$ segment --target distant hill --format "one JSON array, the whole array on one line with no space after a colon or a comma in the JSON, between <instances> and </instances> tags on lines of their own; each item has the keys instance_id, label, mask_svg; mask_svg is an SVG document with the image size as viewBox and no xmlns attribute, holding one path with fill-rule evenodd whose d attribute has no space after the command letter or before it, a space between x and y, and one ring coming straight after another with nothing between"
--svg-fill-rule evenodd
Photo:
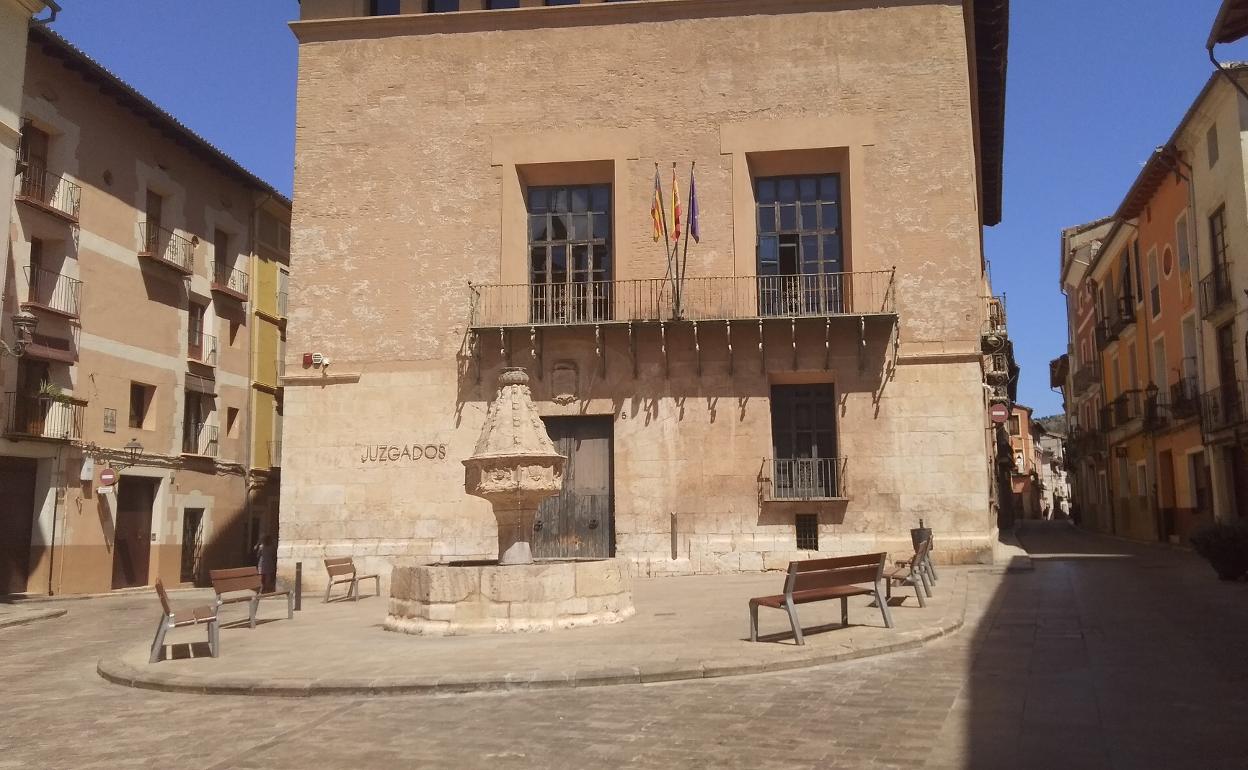
<instances>
[{"instance_id":1,"label":"distant hill","mask_svg":"<svg viewBox=\"0 0 1248 770\"><path fill-rule=\"evenodd\" d=\"M1067 424L1065 415L1059 414L1032 419L1049 433L1067 435Z\"/></svg>"}]
</instances>

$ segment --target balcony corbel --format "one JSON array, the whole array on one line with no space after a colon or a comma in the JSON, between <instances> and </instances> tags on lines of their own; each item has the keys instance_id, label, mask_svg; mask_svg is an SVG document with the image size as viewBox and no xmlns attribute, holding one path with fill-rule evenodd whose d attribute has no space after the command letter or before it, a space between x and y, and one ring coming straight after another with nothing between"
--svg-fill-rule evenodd
<instances>
[{"instance_id":1,"label":"balcony corbel","mask_svg":"<svg viewBox=\"0 0 1248 770\"><path fill-rule=\"evenodd\" d=\"M694 346L697 363L697 373L700 378L702 374L702 362L698 328L698 324L696 320L692 322L692 327L694 342Z\"/></svg>"}]
</instances>

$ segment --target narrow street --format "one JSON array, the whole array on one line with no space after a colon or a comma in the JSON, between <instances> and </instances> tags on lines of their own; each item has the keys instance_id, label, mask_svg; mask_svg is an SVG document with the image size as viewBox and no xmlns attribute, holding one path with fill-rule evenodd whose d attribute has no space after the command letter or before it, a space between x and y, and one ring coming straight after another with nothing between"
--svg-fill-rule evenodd
<instances>
[{"instance_id":1,"label":"narrow street","mask_svg":"<svg viewBox=\"0 0 1248 770\"><path fill-rule=\"evenodd\" d=\"M469 696L286 699L170 694L113 686L95 675L96 660L108 650L146 638L156 619L154 595L67 602L67 616L0 631L0 672L7 694L0 715L0 767L83 768L162 767L216 768L399 767L723 767L1242 768L1248 736L1219 726L1248 706L1248 665L1239 647L1248 630L1247 585L1219 583L1205 564L1189 553L1088 535L1059 524L1022 532L1022 542L1034 556L1034 572L1004 574L989 567L975 575L965 626L959 633L914 652L786 673L669 684Z\"/></svg>"}]
</instances>

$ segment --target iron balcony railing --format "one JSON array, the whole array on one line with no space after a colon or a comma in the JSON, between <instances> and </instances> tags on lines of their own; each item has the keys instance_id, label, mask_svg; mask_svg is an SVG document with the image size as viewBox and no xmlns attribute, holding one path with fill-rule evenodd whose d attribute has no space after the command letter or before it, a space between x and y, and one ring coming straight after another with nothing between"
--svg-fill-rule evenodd
<instances>
[{"instance_id":1,"label":"iron balcony railing","mask_svg":"<svg viewBox=\"0 0 1248 770\"><path fill-rule=\"evenodd\" d=\"M188 334L188 351L187 356L188 360L207 366L215 366L217 361L217 342L216 337L192 328Z\"/></svg>"},{"instance_id":2,"label":"iron balcony railing","mask_svg":"<svg viewBox=\"0 0 1248 770\"><path fill-rule=\"evenodd\" d=\"M1169 407L1170 415L1175 421L1190 419L1200 414L1200 399L1197 390L1197 382L1195 377L1182 377L1170 386L1170 392Z\"/></svg>"},{"instance_id":3,"label":"iron balcony railing","mask_svg":"<svg viewBox=\"0 0 1248 770\"><path fill-rule=\"evenodd\" d=\"M42 164L28 160L21 175L18 194L20 198L35 202L44 207L52 209L76 221L79 217L81 194L81 188L64 177L50 173Z\"/></svg>"},{"instance_id":4,"label":"iron balcony railing","mask_svg":"<svg viewBox=\"0 0 1248 770\"><path fill-rule=\"evenodd\" d=\"M1229 268L1229 263L1223 262L1214 265L1213 270L1200 281L1200 298L1202 313L1202 317L1209 317L1233 302Z\"/></svg>"},{"instance_id":5,"label":"iron balcony railing","mask_svg":"<svg viewBox=\"0 0 1248 770\"><path fill-rule=\"evenodd\" d=\"M1143 427L1146 432L1155 433L1166 429L1171 423L1170 405L1167 394L1160 391L1150 390L1145 392L1142 415L1143 419Z\"/></svg>"},{"instance_id":6,"label":"iron balcony railing","mask_svg":"<svg viewBox=\"0 0 1248 770\"><path fill-rule=\"evenodd\" d=\"M1126 295L1118 299L1116 313L1110 319L1110 332L1111 338L1116 338L1136 320L1134 298L1130 295Z\"/></svg>"},{"instance_id":7,"label":"iron balcony railing","mask_svg":"<svg viewBox=\"0 0 1248 770\"><path fill-rule=\"evenodd\" d=\"M152 258L185 273L192 273L194 269L194 246L191 241L171 231L144 221L140 226L141 242L140 255Z\"/></svg>"},{"instance_id":8,"label":"iron balcony railing","mask_svg":"<svg viewBox=\"0 0 1248 770\"><path fill-rule=\"evenodd\" d=\"M1101 373L1099 367L1090 363L1085 363L1073 376L1073 386L1075 394L1081 394L1093 386L1100 383L1101 379Z\"/></svg>"},{"instance_id":9,"label":"iron balcony railing","mask_svg":"<svg viewBox=\"0 0 1248 770\"><path fill-rule=\"evenodd\" d=\"M81 440L85 405L82 401L60 399L10 392L5 394L4 412L5 416L5 434L12 436L58 440Z\"/></svg>"},{"instance_id":10,"label":"iron balcony railing","mask_svg":"<svg viewBox=\"0 0 1248 770\"><path fill-rule=\"evenodd\" d=\"M69 276L49 270L25 266L24 271L28 285L27 305L52 311L59 314L75 318L79 317L82 281Z\"/></svg>"},{"instance_id":11,"label":"iron balcony railing","mask_svg":"<svg viewBox=\"0 0 1248 770\"><path fill-rule=\"evenodd\" d=\"M249 277L246 272L223 263L214 263L214 272L212 288L216 290L223 290L246 299L249 289Z\"/></svg>"},{"instance_id":12,"label":"iron balcony railing","mask_svg":"<svg viewBox=\"0 0 1248 770\"><path fill-rule=\"evenodd\" d=\"M182 450L183 454L211 457L216 457L218 452L217 426L200 423L189 423L184 423Z\"/></svg>"},{"instance_id":13,"label":"iron balcony railing","mask_svg":"<svg viewBox=\"0 0 1248 770\"><path fill-rule=\"evenodd\" d=\"M268 441L269 467L274 468L281 467L282 445L282 441Z\"/></svg>"},{"instance_id":14,"label":"iron balcony railing","mask_svg":"<svg viewBox=\"0 0 1248 770\"><path fill-rule=\"evenodd\" d=\"M1005 334L1007 330L1007 321L1005 297L1001 296L993 296L981 297L984 307L984 334Z\"/></svg>"},{"instance_id":15,"label":"iron balcony railing","mask_svg":"<svg viewBox=\"0 0 1248 770\"><path fill-rule=\"evenodd\" d=\"M1137 420L1143 417L1145 412L1146 391L1137 389L1133 389L1122 392L1119 396L1102 407L1100 424L1107 430L1114 430L1131 426Z\"/></svg>"},{"instance_id":16,"label":"iron balcony railing","mask_svg":"<svg viewBox=\"0 0 1248 770\"><path fill-rule=\"evenodd\" d=\"M776 317L822 317L896 314L894 270L802 275L687 278L679 288L669 279L642 279L532 284L472 285L472 327L599 324L612 322L690 320L728 320Z\"/></svg>"},{"instance_id":17,"label":"iron balcony railing","mask_svg":"<svg viewBox=\"0 0 1248 770\"><path fill-rule=\"evenodd\" d=\"M1092 428L1078 428L1072 431L1068 439L1068 448L1074 457L1088 457L1105 450L1106 442L1106 435L1102 431Z\"/></svg>"},{"instance_id":18,"label":"iron balcony railing","mask_svg":"<svg viewBox=\"0 0 1248 770\"><path fill-rule=\"evenodd\" d=\"M1245 400L1245 383L1241 381L1223 384L1201 395L1201 410L1202 430L1206 433L1211 433L1242 424L1248 416L1248 404Z\"/></svg>"},{"instance_id":19,"label":"iron balcony railing","mask_svg":"<svg viewBox=\"0 0 1248 770\"><path fill-rule=\"evenodd\" d=\"M770 458L765 461L762 479L762 485L765 499L774 501L797 500L828 500L843 499L847 497L847 458Z\"/></svg>"}]
</instances>

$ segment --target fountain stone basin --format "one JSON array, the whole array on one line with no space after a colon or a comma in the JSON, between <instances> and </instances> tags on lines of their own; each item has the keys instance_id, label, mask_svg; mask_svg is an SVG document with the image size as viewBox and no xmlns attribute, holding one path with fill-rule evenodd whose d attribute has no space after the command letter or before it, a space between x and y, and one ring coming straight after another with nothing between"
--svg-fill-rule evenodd
<instances>
[{"instance_id":1,"label":"fountain stone basin","mask_svg":"<svg viewBox=\"0 0 1248 770\"><path fill-rule=\"evenodd\" d=\"M471 564L396 565L392 570L388 615L383 626L389 630L428 636L450 636L495 633L537 632L621 622L634 614L628 568L620 559L537 562L529 565Z\"/></svg>"}]
</instances>

